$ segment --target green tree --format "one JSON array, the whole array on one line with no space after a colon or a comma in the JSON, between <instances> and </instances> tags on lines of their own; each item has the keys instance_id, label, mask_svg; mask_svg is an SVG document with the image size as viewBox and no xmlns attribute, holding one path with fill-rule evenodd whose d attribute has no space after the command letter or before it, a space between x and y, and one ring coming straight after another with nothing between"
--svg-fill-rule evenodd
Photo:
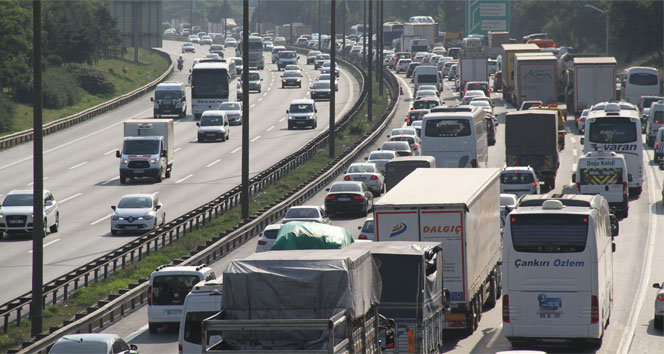
<instances>
[{"instance_id":1,"label":"green tree","mask_svg":"<svg viewBox=\"0 0 664 354\"><path fill-rule=\"evenodd\" d=\"M0 91L4 91L13 95L21 83L27 80L29 81L31 71L29 66L32 44L32 19L30 3L22 3L17 0L0 1L0 42Z\"/></svg>"}]
</instances>

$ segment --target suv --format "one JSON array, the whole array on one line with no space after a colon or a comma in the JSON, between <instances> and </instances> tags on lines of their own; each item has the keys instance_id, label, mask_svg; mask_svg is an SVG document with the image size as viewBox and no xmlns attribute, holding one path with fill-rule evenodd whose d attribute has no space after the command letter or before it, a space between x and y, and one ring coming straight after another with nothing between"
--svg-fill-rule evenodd
<instances>
[{"instance_id":1,"label":"suv","mask_svg":"<svg viewBox=\"0 0 664 354\"><path fill-rule=\"evenodd\" d=\"M13 190L7 194L0 208L0 239L4 233L12 233L16 232L25 233L30 233L33 229L33 190ZM59 212L57 203L52 193L48 190L44 190L44 237L48 232L55 233L59 231Z\"/></svg>"},{"instance_id":2,"label":"suv","mask_svg":"<svg viewBox=\"0 0 664 354\"><path fill-rule=\"evenodd\" d=\"M509 193L519 196L527 194L540 194L540 186L535 172L533 168L529 166L516 166L514 167L506 167L501 171L500 180L500 193Z\"/></svg>"},{"instance_id":3,"label":"suv","mask_svg":"<svg viewBox=\"0 0 664 354\"><path fill-rule=\"evenodd\" d=\"M290 130L296 127L302 127L311 126L314 130L317 126L317 111L314 100L310 99L299 99L291 102L290 109L285 112L288 114L288 129Z\"/></svg>"},{"instance_id":4,"label":"suv","mask_svg":"<svg viewBox=\"0 0 664 354\"><path fill-rule=\"evenodd\" d=\"M297 64L299 57L295 51L291 51L283 50L278 53L278 54L277 64L278 70L282 70L284 68L288 65L293 64Z\"/></svg>"},{"instance_id":5,"label":"suv","mask_svg":"<svg viewBox=\"0 0 664 354\"><path fill-rule=\"evenodd\" d=\"M160 326L172 324L179 325L186 295L192 290L193 286L203 280L208 281L216 278L215 274L211 268L204 264L199 266L184 266L164 265L160 266L150 275L147 299L148 303L148 325L150 333L155 333Z\"/></svg>"}]
</instances>

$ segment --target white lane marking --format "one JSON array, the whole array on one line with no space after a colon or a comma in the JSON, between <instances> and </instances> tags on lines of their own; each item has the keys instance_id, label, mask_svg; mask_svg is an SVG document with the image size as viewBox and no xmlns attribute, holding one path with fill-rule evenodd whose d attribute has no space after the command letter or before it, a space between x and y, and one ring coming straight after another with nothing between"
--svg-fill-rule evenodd
<instances>
[{"instance_id":1,"label":"white lane marking","mask_svg":"<svg viewBox=\"0 0 664 354\"><path fill-rule=\"evenodd\" d=\"M257 100L258 102L262 101L263 97L259 97Z\"/></svg>"},{"instance_id":2,"label":"white lane marking","mask_svg":"<svg viewBox=\"0 0 664 354\"><path fill-rule=\"evenodd\" d=\"M282 118L278 121L281 122L285 120L287 118L285 117Z\"/></svg>"},{"instance_id":3,"label":"white lane marking","mask_svg":"<svg viewBox=\"0 0 664 354\"><path fill-rule=\"evenodd\" d=\"M80 163L69 168L69 170L72 170L82 166L88 163L87 161Z\"/></svg>"},{"instance_id":4,"label":"white lane marking","mask_svg":"<svg viewBox=\"0 0 664 354\"><path fill-rule=\"evenodd\" d=\"M251 108L255 107L256 104L251 104L250 107Z\"/></svg>"},{"instance_id":5,"label":"white lane marking","mask_svg":"<svg viewBox=\"0 0 664 354\"><path fill-rule=\"evenodd\" d=\"M263 97L267 96L268 93L267 92L263 94Z\"/></svg>"},{"instance_id":6,"label":"white lane marking","mask_svg":"<svg viewBox=\"0 0 664 354\"><path fill-rule=\"evenodd\" d=\"M105 153L104 152L104 156L108 155L117 151L117 149L114 149L109 151Z\"/></svg>"},{"instance_id":7,"label":"white lane marking","mask_svg":"<svg viewBox=\"0 0 664 354\"><path fill-rule=\"evenodd\" d=\"M649 213L649 218L647 235L647 240L645 244L647 252L646 256L643 260L639 284L637 288L636 301L632 302L632 308L620 342L616 353L625 354L629 353L637 323L639 319L644 300L647 293L645 289L651 288L647 284L651 274L652 261L656 240L654 237L657 230L657 224L659 217L654 215L661 214L661 207L656 197L655 187L660 185L656 180L655 176L650 168L646 169L649 182L649 202L655 205L657 211ZM645 154L642 159L645 166L649 163Z\"/></svg>"},{"instance_id":8,"label":"white lane marking","mask_svg":"<svg viewBox=\"0 0 664 354\"><path fill-rule=\"evenodd\" d=\"M62 239L55 239L43 245L43 248L47 248L46 247L60 241ZM31 250L26 253L31 254L33 253L33 250Z\"/></svg>"},{"instance_id":9,"label":"white lane marking","mask_svg":"<svg viewBox=\"0 0 664 354\"><path fill-rule=\"evenodd\" d=\"M250 140L250 142L254 142L261 138L261 136L256 136L256 137Z\"/></svg>"},{"instance_id":10,"label":"white lane marking","mask_svg":"<svg viewBox=\"0 0 664 354\"><path fill-rule=\"evenodd\" d=\"M576 156L577 156L578 153L576 149L573 150L573 155Z\"/></svg>"},{"instance_id":11,"label":"white lane marking","mask_svg":"<svg viewBox=\"0 0 664 354\"><path fill-rule=\"evenodd\" d=\"M573 165L572 171L576 171L577 169L577 164L576 163L574 164Z\"/></svg>"},{"instance_id":12,"label":"white lane marking","mask_svg":"<svg viewBox=\"0 0 664 354\"><path fill-rule=\"evenodd\" d=\"M147 324L145 325L125 338L126 343L130 343L148 329L148 325Z\"/></svg>"},{"instance_id":13,"label":"white lane marking","mask_svg":"<svg viewBox=\"0 0 664 354\"><path fill-rule=\"evenodd\" d=\"M492 348L502 331L501 326L502 328L502 324L501 323L500 327L496 328L489 342L487 343L486 348Z\"/></svg>"},{"instance_id":14,"label":"white lane marking","mask_svg":"<svg viewBox=\"0 0 664 354\"><path fill-rule=\"evenodd\" d=\"M181 147L174 149L174 153L175 152L179 151L183 148Z\"/></svg>"},{"instance_id":15,"label":"white lane marking","mask_svg":"<svg viewBox=\"0 0 664 354\"><path fill-rule=\"evenodd\" d=\"M82 193L78 193L76 194L66 198L59 201L58 204L62 204L79 196L83 194Z\"/></svg>"},{"instance_id":16,"label":"white lane marking","mask_svg":"<svg viewBox=\"0 0 664 354\"><path fill-rule=\"evenodd\" d=\"M192 177L193 175L194 174L190 174L180 179L175 182L177 184L182 182Z\"/></svg>"},{"instance_id":17,"label":"white lane marking","mask_svg":"<svg viewBox=\"0 0 664 354\"><path fill-rule=\"evenodd\" d=\"M239 147L231 151L231 154L233 154L241 150L242 148L243 147Z\"/></svg>"},{"instance_id":18,"label":"white lane marking","mask_svg":"<svg viewBox=\"0 0 664 354\"><path fill-rule=\"evenodd\" d=\"M44 177L43 180L44 181L48 180L50 177ZM30 186L34 185L34 182L32 182L27 185Z\"/></svg>"},{"instance_id":19,"label":"white lane marking","mask_svg":"<svg viewBox=\"0 0 664 354\"><path fill-rule=\"evenodd\" d=\"M271 131L274 127L275 126L272 126L268 128L267 131Z\"/></svg>"},{"instance_id":20,"label":"white lane marking","mask_svg":"<svg viewBox=\"0 0 664 354\"><path fill-rule=\"evenodd\" d=\"M209 167L213 166L221 161L222 161L222 159L218 159L214 161L205 166L205 167L209 168Z\"/></svg>"},{"instance_id":21,"label":"white lane marking","mask_svg":"<svg viewBox=\"0 0 664 354\"><path fill-rule=\"evenodd\" d=\"M112 216L112 212L111 214L109 214L95 221L90 224L91 226L94 225L95 225L107 219Z\"/></svg>"},{"instance_id":22,"label":"white lane marking","mask_svg":"<svg viewBox=\"0 0 664 354\"><path fill-rule=\"evenodd\" d=\"M117 176L111 179L101 183L103 185L107 184L115 180L118 180L119 178L119 176Z\"/></svg>"},{"instance_id":23,"label":"white lane marking","mask_svg":"<svg viewBox=\"0 0 664 354\"><path fill-rule=\"evenodd\" d=\"M98 134L109 129L111 129L118 125L124 124L124 121L121 121L101 129L99 129L94 132L70 141L68 142L44 151L44 155L45 154L58 150L62 148L78 142L85 139ZM31 156L23 158L3 166L0 169L1 170L8 168L20 163L31 160L33 158L31 154ZM151 107L150 109L140 112L128 119L133 119L142 115L144 115L153 110Z\"/></svg>"}]
</instances>

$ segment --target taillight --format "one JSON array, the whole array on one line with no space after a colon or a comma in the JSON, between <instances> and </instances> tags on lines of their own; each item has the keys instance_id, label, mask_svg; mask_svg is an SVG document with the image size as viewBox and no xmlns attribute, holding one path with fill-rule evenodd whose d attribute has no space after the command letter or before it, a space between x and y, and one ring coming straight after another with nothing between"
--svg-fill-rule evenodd
<instances>
[{"instance_id":1,"label":"taillight","mask_svg":"<svg viewBox=\"0 0 664 354\"><path fill-rule=\"evenodd\" d=\"M657 297L657 301L664 301L664 294L659 294Z\"/></svg>"},{"instance_id":2,"label":"taillight","mask_svg":"<svg viewBox=\"0 0 664 354\"><path fill-rule=\"evenodd\" d=\"M152 287L151 284L148 288L147 295L147 299L149 307L150 306L152 305L152 297L151 299L152 291Z\"/></svg>"},{"instance_id":3,"label":"taillight","mask_svg":"<svg viewBox=\"0 0 664 354\"><path fill-rule=\"evenodd\" d=\"M184 352L183 351L182 344L178 344L178 351L180 354Z\"/></svg>"},{"instance_id":4,"label":"taillight","mask_svg":"<svg viewBox=\"0 0 664 354\"><path fill-rule=\"evenodd\" d=\"M510 323L509 308L509 295L503 295L502 305L503 307L503 322L506 323Z\"/></svg>"},{"instance_id":5,"label":"taillight","mask_svg":"<svg viewBox=\"0 0 664 354\"><path fill-rule=\"evenodd\" d=\"M536 187L536 182L532 182L532 186L535 187Z\"/></svg>"},{"instance_id":6,"label":"taillight","mask_svg":"<svg viewBox=\"0 0 664 354\"><path fill-rule=\"evenodd\" d=\"M368 239L366 235L362 234L361 233L358 237L358 239L366 239L364 240Z\"/></svg>"},{"instance_id":7,"label":"taillight","mask_svg":"<svg viewBox=\"0 0 664 354\"><path fill-rule=\"evenodd\" d=\"M576 186L578 191L580 192L580 188L581 184L578 182L577 181Z\"/></svg>"},{"instance_id":8,"label":"taillight","mask_svg":"<svg viewBox=\"0 0 664 354\"><path fill-rule=\"evenodd\" d=\"M353 195L352 198L358 200L363 200L364 198L364 196Z\"/></svg>"},{"instance_id":9,"label":"taillight","mask_svg":"<svg viewBox=\"0 0 664 354\"><path fill-rule=\"evenodd\" d=\"M375 175L372 175L370 179L372 180L376 180L379 178Z\"/></svg>"},{"instance_id":10,"label":"taillight","mask_svg":"<svg viewBox=\"0 0 664 354\"><path fill-rule=\"evenodd\" d=\"M578 118L576 118L576 120L578 123L580 119Z\"/></svg>"},{"instance_id":11,"label":"taillight","mask_svg":"<svg viewBox=\"0 0 664 354\"><path fill-rule=\"evenodd\" d=\"M413 144L413 149L417 149L418 147L418 145L417 144Z\"/></svg>"},{"instance_id":12,"label":"taillight","mask_svg":"<svg viewBox=\"0 0 664 354\"><path fill-rule=\"evenodd\" d=\"M599 322L599 309L598 300L597 296L592 295L594 296L591 296L591 324L595 324Z\"/></svg>"},{"instance_id":13,"label":"taillight","mask_svg":"<svg viewBox=\"0 0 664 354\"><path fill-rule=\"evenodd\" d=\"M266 245L267 243L267 241L262 240L258 240L258 245Z\"/></svg>"},{"instance_id":14,"label":"taillight","mask_svg":"<svg viewBox=\"0 0 664 354\"><path fill-rule=\"evenodd\" d=\"M406 122L409 127L412 123L410 118L407 118Z\"/></svg>"},{"instance_id":15,"label":"taillight","mask_svg":"<svg viewBox=\"0 0 664 354\"><path fill-rule=\"evenodd\" d=\"M332 200L336 198L334 195L329 195L324 199L328 200Z\"/></svg>"},{"instance_id":16,"label":"taillight","mask_svg":"<svg viewBox=\"0 0 664 354\"><path fill-rule=\"evenodd\" d=\"M660 142L656 142L655 145L655 147L658 147L660 144Z\"/></svg>"},{"instance_id":17,"label":"taillight","mask_svg":"<svg viewBox=\"0 0 664 354\"><path fill-rule=\"evenodd\" d=\"M491 91L490 87L488 90L489 94Z\"/></svg>"},{"instance_id":18,"label":"taillight","mask_svg":"<svg viewBox=\"0 0 664 354\"><path fill-rule=\"evenodd\" d=\"M350 176L346 176L345 175L344 180L349 181L351 180Z\"/></svg>"},{"instance_id":19,"label":"taillight","mask_svg":"<svg viewBox=\"0 0 664 354\"><path fill-rule=\"evenodd\" d=\"M656 119L654 123L661 123L657 120Z\"/></svg>"}]
</instances>

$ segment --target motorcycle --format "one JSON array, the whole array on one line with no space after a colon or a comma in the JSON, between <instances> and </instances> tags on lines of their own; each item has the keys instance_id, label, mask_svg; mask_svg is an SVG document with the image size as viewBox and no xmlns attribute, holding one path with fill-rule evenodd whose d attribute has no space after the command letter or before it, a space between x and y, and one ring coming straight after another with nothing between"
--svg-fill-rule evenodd
<instances>
[{"instance_id":1,"label":"motorcycle","mask_svg":"<svg viewBox=\"0 0 664 354\"><path fill-rule=\"evenodd\" d=\"M183 69L183 61L179 61L177 66L179 71L181 72Z\"/></svg>"}]
</instances>

